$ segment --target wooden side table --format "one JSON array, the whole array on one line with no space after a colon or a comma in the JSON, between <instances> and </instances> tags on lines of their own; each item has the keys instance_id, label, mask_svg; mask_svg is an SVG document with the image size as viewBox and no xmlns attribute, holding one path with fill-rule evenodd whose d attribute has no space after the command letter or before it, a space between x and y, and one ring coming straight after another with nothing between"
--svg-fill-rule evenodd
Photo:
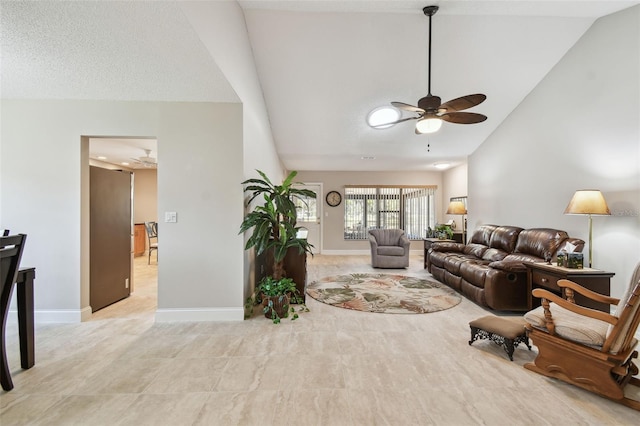
<instances>
[{"instance_id":1,"label":"wooden side table","mask_svg":"<svg viewBox=\"0 0 640 426\"><path fill-rule=\"evenodd\" d=\"M424 269L427 269L427 259L428 251L431 246L432 243L443 242L456 242L455 240L451 239L428 238L427 238L423 238L424 244Z\"/></svg>"},{"instance_id":2,"label":"wooden side table","mask_svg":"<svg viewBox=\"0 0 640 426\"><path fill-rule=\"evenodd\" d=\"M583 287L603 295L610 296L610 278L616 274L590 268L578 269L574 269L556 266L552 264L523 262L527 269L527 280L528 306L530 310L540 305L540 300L533 297L531 293L534 288L543 288L561 296L565 297L561 289L557 284L558 280L565 279L575 282ZM579 305L610 313L610 305L603 303L593 301L575 292L575 302Z\"/></svg>"}]
</instances>

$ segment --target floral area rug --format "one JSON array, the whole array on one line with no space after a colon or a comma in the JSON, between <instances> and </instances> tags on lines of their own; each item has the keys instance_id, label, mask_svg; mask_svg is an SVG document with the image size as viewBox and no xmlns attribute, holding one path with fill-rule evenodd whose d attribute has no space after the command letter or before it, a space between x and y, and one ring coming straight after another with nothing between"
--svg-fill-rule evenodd
<instances>
[{"instance_id":1,"label":"floral area rug","mask_svg":"<svg viewBox=\"0 0 640 426\"><path fill-rule=\"evenodd\" d=\"M323 303L343 308L369 312L407 314L415 314L435 312L452 308L460 303L461 297L452 289L432 279L423 279L399 275L367 273L353 273L322 278L307 285L306 293L313 298Z\"/></svg>"}]
</instances>

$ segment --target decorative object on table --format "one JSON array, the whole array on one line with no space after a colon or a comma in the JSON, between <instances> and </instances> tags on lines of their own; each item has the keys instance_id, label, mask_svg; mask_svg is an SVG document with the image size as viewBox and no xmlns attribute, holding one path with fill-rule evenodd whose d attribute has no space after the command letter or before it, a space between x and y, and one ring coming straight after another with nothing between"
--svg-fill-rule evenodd
<instances>
[{"instance_id":1,"label":"decorative object on table","mask_svg":"<svg viewBox=\"0 0 640 426\"><path fill-rule=\"evenodd\" d=\"M436 237L442 240L449 239L453 239L454 233L450 226L446 224L438 224L435 228Z\"/></svg>"},{"instance_id":2,"label":"decorative object on table","mask_svg":"<svg viewBox=\"0 0 640 426\"><path fill-rule=\"evenodd\" d=\"M462 201L455 200L451 201L445 214L457 215L461 215L462 228L463 238L463 244L466 244L466 229L464 215L466 215L467 211L466 207Z\"/></svg>"},{"instance_id":3,"label":"decorative object on table","mask_svg":"<svg viewBox=\"0 0 640 426\"><path fill-rule=\"evenodd\" d=\"M581 253L567 253L565 258L566 260L566 267L572 269L583 269L583 254Z\"/></svg>"},{"instance_id":4,"label":"decorative object on table","mask_svg":"<svg viewBox=\"0 0 640 426\"><path fill-rule=\"evenodd\" d=\"M371 127L382 128L390 127L394 124L410 120L417 120L415 128L415 134L432 133L438 131L441 126L443 121L459 124L473 124L485 121L487 117L481 114L460 111L471 108L481 103L486 99L486 95L482 94L474 94L461 97L442 103L440 97L431 94L431 23L432 17L438 11L439 7L435 5L422 8L423 12L429 19L428 58L428 94L419 100L417 106L410 105L402 102L391 102L392 106L418 115L412 117L402 118L392 122L382 123Z\"/></svg>"},{"instance_id":5,"label":"decorative object on table","mask_svg":"<svg viewBox=\"0 0 640 426\"><path fill-rule=\"evenodd\" d=\"M512 318L506 317L502 317L487 315L472 321L469 324L471 331L471 340L467 343L470 345L475 341L481 339L489 339L503 348L512 362L515 348L521 343L524 343L530 351L531 349L525 329L526 321L521 317Z\"/></svg>"},{"instance_id":6,"label":"decorative object on table","mask_svg":"<svg viewBox=\"0 0 640 426\"><path fill-rule=\"evenodd\" d=\"M589 219L589 268L592 267L593 252L592 235L592 215L609 215L611 214L603 195L599 190L587 189L589 190L577 190L563 213L569 215L588 215Z\"/></svg>"},{"instance_id":7,"label":"decorative object on table","mask_svg":"<svg viewBox=\"0 0 640 426\"><path fill-rule=\"evenodd\" d=\"M268 252L272 253L270 269L272 278L277 281L287 277L287 272L284 268L286 257L291 248L298 254L312 253L313 246L304 238L297 238L302 227L297 227L297 211L293 199L297 198L305 202L305 198L316 198L315 192L310 190L293 186L301 184L293 181L298 172L292 170L280 185L274 185L264 173L258 170L257 171L263 179L249 179L241 183L246 186L244 191L251 194L247 206L257 197L262 196L264 202L256 207L246 215L240 227L239 234L253 229L252 235L248 239L245 245L245 250L255 247L256 257ZM248 313L248 304L258 300L254 292L245 305L245 317ZM299 297L304 291L305 282L297 283Z\"/></svg>"},{"instance_id":8,"label":"decorative object on table","mask_svg":"<svg viewBox=\"0 0 640 426\"><path fill-rule=\"evenodd\" d=\"M417 314L435 312L451 308L460 303L461 297L453 290L433 280L411 277L400 275L365 273L354 273L349 274L326 277L311 283L307 286L307 294L313 298L323 303L342 308L368 312L406 314Z\"/></svg>"},{"instance_id":9,"label":"decorative object on table","mask_svg":"<svg viewBox=\"0 0 640 426\"><path fill-rule=\"evenodd\" d=\"M533 295L543 301L541 306L525 314L527 333L533 344L538 347L538 354L533 363L524 364L525 368L545 376L555 378L597 394L626 406L640 411L640 395L637 391L640 386L640 380L636 377L639 371L638 366L634 363L637 353L636 347L639 342L634 337L640 322L640 262L636 267L628 287L623 296L619 299L590 292L575 282L567 280L558 281L557 286L564 290L567 300L547 290L539 288L533 290ZM605 302L610 306L603 312L595 312L576 304L573 294L582 294L590 299ZM611 305L617 305L615 312L611 315ZM633 385L636 392L632 391L628 385Z\"/></svg>"}]
</instances>

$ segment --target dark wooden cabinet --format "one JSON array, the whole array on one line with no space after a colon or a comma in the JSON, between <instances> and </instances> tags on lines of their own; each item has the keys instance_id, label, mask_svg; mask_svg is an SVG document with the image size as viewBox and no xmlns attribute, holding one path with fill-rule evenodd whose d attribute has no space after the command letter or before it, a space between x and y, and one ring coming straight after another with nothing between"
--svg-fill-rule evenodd
<instances>
[{"instance_id":1,"label":"dark wooden cabinet","mask_svg":"<svg viewBox=\"0 0 640 426\"><path fill-rule=\"evenodd\" d=\"M610 296L610 278L616 274L589 268L579 269L573 269L551 265L544 263L532 263L524 262L527 269L528 299L528 306L530 310L540 305L540 299L533 297L531 291L536 288L543 288L561 296L565 297L561 289L556 283L561 279L566 279L574 282L590 290L603 295ZM575 292L575 302L579 305L610 313L610 305L593 301Z\"/></svg>"},{"instance_id":2,"label":"dark wooden cabinet","mask_svg":"<svg viewBox=\"0 0 640 426\"><path fill-rule=\"evenodd\" d=\"M307 300L305 292L307 276L306 263L306 252L300 253L297 247L289 248L284 260L284 266L286 277L291 278L296 284L299 294L303 301ZM256 257L255 276L256 284L266 276L272 275L273 271L273 251L270 250Z\"/></svg>"}]
</instances>

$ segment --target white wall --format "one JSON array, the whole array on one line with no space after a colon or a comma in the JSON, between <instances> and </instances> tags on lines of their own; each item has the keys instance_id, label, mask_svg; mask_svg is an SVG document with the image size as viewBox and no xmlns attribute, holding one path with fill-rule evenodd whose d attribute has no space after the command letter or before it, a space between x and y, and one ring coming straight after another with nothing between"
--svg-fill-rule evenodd
<instances>
[{"instance_id":1,"label":"white wall","mask_svg":"<svg viewBox=\"0 0 640 426\"><path fill-rule=\"evenodd\" d=\"M565 230L572 236L588 240L588 218L583 216L567 216L562 214L575 190L593 188L602 190L612 212L611 217L594 217L594 268L615 272L616 276L612 280L612 294L619 297L628 284L634 266L639 260L640 240L640 5L599 19L507 119L469 159L469 228L473 229L484 222L527 227L551 227Z\"/></svg>"},{"instance_id":2,"label":"white wall","mask_svg":"<svg viewBox=\"0 0 640 426\"><path fill-rule=\"evenodd\" d=\"M88 314L88 239L86 234L88 214L88 138L81 135L100 136L157 137L159 154L158 189L158 210L178 212L178 223L162 225L162 248L159 253L158 290L158 319L187 320L210 319L242 320L243 316L243 264L242 237L228 224L238 222L242 215L242 190L240 185L228 185L242 180L242 107L237 104L146 102L2 100L1 108L2 130L2 150L1 189L3 225L15 232L28 233L22 265L37 267L35 300L37 321L75 322ZM211 244L214 240L225 244Z\"/></svg>"},{"instance_id":3,"label":"white wall","mask_svg":"<svg viewBox=\"0 0 640 426\"><path fill-rule=\"evenodd\" d=\"M442 206L444 202L442 195L442 172L420 172L416 171L404 172L347 172L299 171L295 181L322 183L324 193L319 196L323 206L323 242L322 251L327 254L349 251L369 252L370 248L368 241L353 241L344 239L344 200L338 207L331 207L326 204L325 199L326 193L333 190L339 191L344 196L344 185L438 185L435 201L437 206ZM411 246L412 250L423 249L422 241L414 241ZM436 208L438 215L437 222L442 221L446 205L444 209Z\"/></svg>"},{"instance_id":4,"label":"white wall","mask_svg":"<svg viewBox=\"0 0 640 426\"><path fill-rule=\"evenodd\" d=\"M134 223L143 223L149 221L158 221L158 200L157 169L134 169Z\"/></svg>"},{"instance_id":5,"label":"white wall","mask_svg":"<svg viewBox=\"0 0 640 426\"><path fill-rule=\"evenodd\" d=\"M228 181L229 184L238 184L247 178L260 177L254 170L258 169L266 173L273 182L280 182L284 176L284 168L276 151L268 116L248 34L244 15L240 6L234 1L218 1L216 2L182 2L181 7L185 15L199 35L202 41L233 88L243 104L243 142L244 146L242 170L244 179L236 181ZM244 290L246 297L252 292L253 284L254 252L252 250L244 252ZM229 226L238 229L242 220L242 215ZM245 234L245 241L249 238L249 234Z\"/></svg>"},{"instance_id":6,"label":"white wall","mask_svg":"<svg viewBox=\"0 0 640 426\"><path fill-rule=\"evenodd\" d=\"M444 218L443 221L454 220L456 224L456 232L461 232L463 228L463 220L462 215L450 215L446 214L450 198L457 197L467 196L467 190L468 168L467 164L464 164L450 169L443 172L443 193L442 214Z\"/></svg>"}]
</instances>

